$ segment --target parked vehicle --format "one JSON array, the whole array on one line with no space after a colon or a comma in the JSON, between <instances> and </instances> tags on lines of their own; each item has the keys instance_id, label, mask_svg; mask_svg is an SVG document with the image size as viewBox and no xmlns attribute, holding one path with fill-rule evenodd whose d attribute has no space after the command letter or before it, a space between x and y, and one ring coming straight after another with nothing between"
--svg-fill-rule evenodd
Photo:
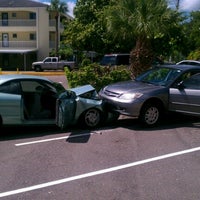
<instances>
[{"instance_id":1,"label":"parked vehicle","mask_svg":"<svg viewBox=\"0 0 200 200\"><path fill-rule=\"evenodd\" d=\"M200 116L200 69L198 66L182 65L170 65L166 66L161 66L153 68L147 71L140 75L134 80L112 84L105 87L100 90L99 95L105 104L105 108L110 111L114 111L119 113L125 115L131 116L139 118L142 123L148 126L153 126L157 124L161 118L164 113L171 111L189 115Z\"/></svg>"},{"instance_id":2,"label":"parked vehicle","mask_svg":"<svg viewBox=\"0 0 200 200\"><path fill-rule=\"evenodd\" d=\"M72 125L78 123L83 124L87 127L92 128L99 125L105 117L102 107L102 100L99 99L97 93L93 87L89 85L73 88L69 90L65 90L61 84L53 82L46 78L45 77L28 75L0 75L0 125L44 125L57 124L59 127L64 128L68 125Z\"/></svg>"},{"instance_id":3,"label":"parked vehicle","mask_svg":"<svg viewBox=\"0 0 200 200\"><path fill-rule=\"evenodd\" d=\"M126 53L127 54L105 54L101 61L100 60L100 65L105 66L117 66L122 65L129 66L130 64L130 54ZM152 67L158 66L164 64L164 63L160 58L156 57L155 58L152 63Z\"/></svg>"},{"instance_id":4,"label":"parked vehicle","mask_svg":"<svg viewBox=\"0 0 200 200\"><path fill-rule=\"evenodd\" d=\"M40 72L38 71L49 70L64 70L65 66L66 67L70 70L74 69L75 67L75 62L73 61L59 61L58 57L46 57L43 61L33 62L32 65L32 69L35 71Z\"/></svg>"},{"instance_id":5,"label":"parked vehicle","mask_svg":"<svg viewBox=\"0 0 200 200\"><path fill-rule=\"evenodd\" d=\"M125 65L129 65L130 63L130 54L108 54L104 55L104 56L100 62L100 65L105 66L114 66Z\"/></svg>"},{"instance_id":6,"label":"parked vehicle","mask_svg":"<svg viewBox=\"0 0 200 200\"><path fill-rule=\"evenodd\" d=\"M183 60L175 64L180 65L191 65L200 66L200 61L192 60Z\"/></svg>"}]
</instances>

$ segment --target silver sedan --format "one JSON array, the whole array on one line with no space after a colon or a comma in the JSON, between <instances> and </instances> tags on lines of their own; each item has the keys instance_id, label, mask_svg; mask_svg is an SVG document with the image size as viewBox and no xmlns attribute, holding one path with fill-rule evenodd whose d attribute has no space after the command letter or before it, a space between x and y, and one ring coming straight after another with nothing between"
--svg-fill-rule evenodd
<instances>
[{"instance_id":1,"label":"silver sedan","mask_svg":"<svg viewBox=\"0 0 200 200\"><path fill-rule=\"evenodd\" d=\"M23 75L17 74L15 75L0 75L0 125L48 125L52 124L64 128L68 125L72 125L76 123L79 123L90 128L98 126L105 117L102 108L102 100L99 99L96 90L90 85L83 86L66 90L58 83L53 82L46 78L41 76Z\"/></svg>"},{"instance_id":2,"label":"silver sedan","mask_svg":"<svg viewBox=\"0 0 200 200\"><path fill-rule=\"evenodd\" d=\"M133 80L122 82L117 83L109 85L101 89L99 93L100 98L103 100L105 108L106 109L112 112L116 112L120 114L125 115L131 116L139 118L141 122L145 125L149 126L153 126L157 124L160 120L164 113L171 111L176 112L197 116L200 116L200 68L196 66L184 65L171 65L167 66L162 66L151 69L145 72Z\"/></svg>"}]
</instances>

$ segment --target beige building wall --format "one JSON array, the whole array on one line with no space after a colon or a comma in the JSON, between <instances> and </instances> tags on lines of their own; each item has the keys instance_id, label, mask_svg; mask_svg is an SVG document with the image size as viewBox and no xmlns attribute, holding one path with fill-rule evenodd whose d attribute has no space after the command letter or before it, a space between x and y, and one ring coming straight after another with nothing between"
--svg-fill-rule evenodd
<instances>
[{"instance_id":1,"label":"beige building wall","mask_svg":"<svg viewBox=\"0 0 200 200\"><path fill-rule=\"evenodd\" d=\"M49 56L50 49L49 46L49 14L46 9L47 8L38 8L37 15L37 41L38 55L38 59L41 60L48 56Z\"/></svg>"},{"instance_id":2,"label":"beige building wall","mask_svg":"<svg viewBox=\"0 0 200 200\"><path fill-rule=\"evenodd\" d=\"M19 62L16 66L22 66L22 68L30 69L31 65L33 61L41 60L48 56L52 49L55 49L55 34L56 30L55 25L55 17L53 13L49 13L46 6L42 7L0 7L0 63L0 67L5 66L15 65L15 62ZM2 14L7 12L8 18L8 25L3 25ZM3 34L5 37L5 33L8 37L9 45L7 46L3 45ZM33 13L35 13L36 19L30 19ZM13 64L13 59L15 61Z\"/></svg>"},{"instance_id":3,"label":"beige building wall","mask_svg":"<svg viewBox=\"0 0 200 200\"><path fill-rule=\"evenodd\" d=\"M9 37L9 41L16 41L16 40L20 41L25 40L25 41L29 40L30 36L30 34L36 34L36 46L38 50L37 55L38 55L38 59L42 59L45 57L49 56L50 49L49 45L50 41L49 35L50 31L55 31L55 27L53 26L49 27L49 13L46 9L45 7L40 7L38 8L8 8L0 9L0 12L4 12L9 14L8 15L9 20L14 20L20 19L24 20L29 19L29 13L31 12L36 13L36 26L2 26L0 30L0 39L2 42L2 33L8 33ZM12 37L16 35L18 36L16 37ZM12 22L15 23L14 21Z\"/></svg>"}]
</instances>

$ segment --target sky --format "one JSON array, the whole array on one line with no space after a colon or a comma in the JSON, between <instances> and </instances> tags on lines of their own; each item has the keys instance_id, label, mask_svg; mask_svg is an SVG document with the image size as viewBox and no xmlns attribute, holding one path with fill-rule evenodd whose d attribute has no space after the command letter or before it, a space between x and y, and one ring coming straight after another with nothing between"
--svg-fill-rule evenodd
<instances>
[{"instance_id":1,"label":"sky","mask_svg":"<svg viewBox=\"0 0 200 200\"><path fill-rule=\"evenodd\" d=\"M180 9L183 11L187 11L187 12L200 10L200 0L180 0ZM69 12L67 13L71 16L73 16L73 10L75 6L76 2L76 0L60 0L66 2L68 6ZM49 4L50 0L35 0L37 1ZM175 3L176 2L178 1L176 0L170 0L170 1Z\"/></svg>"},{"instance_id":2,"label":"sky","mask_svg":"<svg viewBox=\"0 0 200 200\"><path fill-rule=\"evenodd\" d=\"M200 0L181 0L183 1L180 0L181 3L180 8L181 10L186 11L196 11L200 10Z\"/></svg>"},{"instance_id":3,"label":"sky","mask_svg":"<svg viewBox=\"0 0 200 200\"><path fill-rule=\"evenodd\" d=\"M68 13L69 15L73 17L73 10L75 6L76 2L76 0L60 0L67 3L69 12ZM34 0L37 1L48 4L52 1L50 0Z\"/></svg>"}]
</instances>

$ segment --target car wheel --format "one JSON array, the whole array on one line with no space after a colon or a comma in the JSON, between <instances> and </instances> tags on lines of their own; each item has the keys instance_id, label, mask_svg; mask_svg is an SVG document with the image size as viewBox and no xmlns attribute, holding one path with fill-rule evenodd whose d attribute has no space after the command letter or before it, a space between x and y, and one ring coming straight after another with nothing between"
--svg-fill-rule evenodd
<instances>
[{"instance_id":1,"label":"car wheel","mask_svg":"<svg viewBox=\"0 0 200 200\"><path fill-rule=\"evenodd\" d=\"M98 126L101 122L101 111L97 109L93 108L90 108L92 109L88 109L82 116L81 119L81 123L85 126L89 128L93 128Z\"/></svg>"},{"instance_id":2,"label":"car wheel","mask_svg":"<svg viewBox=\"0 0 200 200\"><path fill-rule=\"evenodd\" d=\"M158 105L154 104L146 104L142 109L141 113L139 119L140 117L141 122L145 125L150 127L151 126L155 126L160 121L161 115L161 107L160 107L158 103Z\"/></svg>"},{"instance_id":3,"label":"car wheel","mask_svg":"<svg viewBox=\"0 0 200 200\"><path fill-rule=\"evenodd\" d=\"M42 71L40 66L36 66L35 69L36 72L41 72Z\"/></svg>"}]
</instances>

